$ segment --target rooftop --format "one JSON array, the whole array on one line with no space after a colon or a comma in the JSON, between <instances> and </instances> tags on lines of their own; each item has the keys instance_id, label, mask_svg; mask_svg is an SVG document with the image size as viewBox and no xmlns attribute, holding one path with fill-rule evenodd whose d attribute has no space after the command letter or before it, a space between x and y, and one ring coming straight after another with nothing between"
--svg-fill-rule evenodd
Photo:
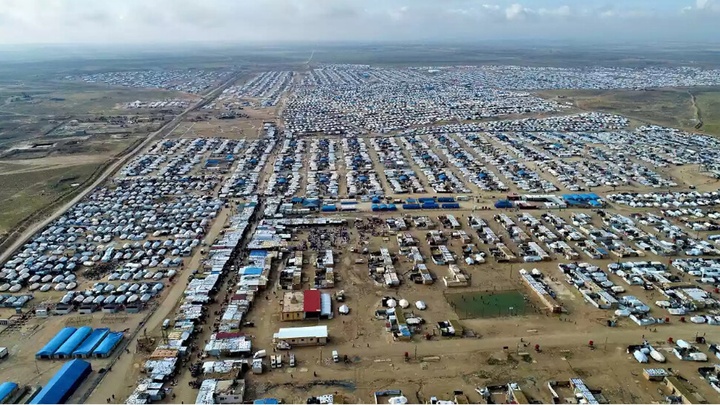
<instances>
[{"instance_id":1,"label":"rooftop","mask_svg":"<svg viewBox=\"0 0 720 405\"><path fill-rule=\"evenodd\" d=\"M328 338L328 329L326 325L318 325L320 326L304 327L284 328L280 328L278 332L272 336L276 339L282 339L305 338L311 337L322 338Z\"/></svg>"},{"instance_id":2,"label":"rooftop","mask_svg":"<svg viewBox=\"0 0 720 405\"><path fill-rule=\"evenodd\" d=\"M285 313L302 312L304 308L304 293L299 291L295 291L291 292L285 292L283 299L283 306L282 311Z\"/></svg>"}]
</instances>

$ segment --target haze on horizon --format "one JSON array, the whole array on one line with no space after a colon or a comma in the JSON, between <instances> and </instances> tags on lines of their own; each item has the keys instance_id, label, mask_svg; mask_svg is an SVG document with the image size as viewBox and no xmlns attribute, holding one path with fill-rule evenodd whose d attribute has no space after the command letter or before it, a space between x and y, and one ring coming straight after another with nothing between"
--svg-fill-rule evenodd
<instances>
[{"instance_id":1,"label":"haze on horizon","mask_svg":"<svg viewBox=\"0 0 720 405\"><path fill-rule=\"evenodd\" d=\"M709 42L720 35L720 0L270 0L134 0L112 1L84 0L1 0L0 5L0 44L141 44L197 42L236 42L240 43L370 41L476 41L526 39L549 40L582 40L624 42L642 41Z\"/></svg>"}]
</instances>

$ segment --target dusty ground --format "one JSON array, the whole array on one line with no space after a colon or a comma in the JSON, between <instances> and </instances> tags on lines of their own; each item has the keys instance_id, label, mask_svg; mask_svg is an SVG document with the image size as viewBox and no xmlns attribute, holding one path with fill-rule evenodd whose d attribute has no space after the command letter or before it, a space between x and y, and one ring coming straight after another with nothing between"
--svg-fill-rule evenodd
<instances>
[{"instance_id":1,"label":"dusty ground","mask_svg":"<svg viewBox=\"0 0 720 405\"><path fill-rule=\"evenodd\" d=\"M35 353L39 350L60 330L66 326L78 327L87 325L94 328L101 327L107 327L114 331L122 331L128 328L136 328L143 314L110 314L96 313L91 316L79 315L62 316L43 319L32 317L15 331L6 330L0 334L2 345L8 347L9 355L0 365L0 381L12 381L22 385L44 385L65 362L57 360L35 360ZM90 359L94 371L87 381L91 381L96 376L99 369L107 366L109 359Z\"/></svg>"},{"instance_id":2,"label":"dusty ground","mask_svg":"<svg viewBox=\"0 0 720 405\"><path fill-rule=\"evenodd\" d=\"M544 402L550 401L550 393L545 387L546 381L582 377L591 388L601 388L611 402L647 402L661 400L657 385L645 381L641 375L643 367L624 351L626 345L640 343L644 334L651 340L664 341L669 337L692 339L695 333L706 333L710 339L720 338L716 327L679 324L659 326L657 332L651 332L623 319L616 328L606 328L603 322L613 314L587 306L575 291L562 283L553 284L567 310L566 314L547 316L543 311L530 308L527 315L507 318L465 319L461 323L480 338L435 338L429 342L416 335L411 343L394 342L374 315L382 296L390 295L413 302L421 299L429 305L427 311L414 311L427 321L427 332L436 321L458 318L443 295L449 290L440 283L424 286L406 282L395 291L376 285L368 278L366 265L355 265L354 260L362 255L348 252L348 246L358 246L358 233L352 229L350 243L344 246L339 239L334 248L340 255L336 269L339 280L334 290L346 290L351 314L320 323L329 325L331 341L326 347L293 348L299 362L295 369L286 368L259 375L246 375L250 398L274 396L291 403L303 402L308 396L340 392L348 402L370 402L374 391L384 389L401 389L411 401L426 401L431 396L448 397L453 390L463 390L473 402L480 399L473 389L479 386L514 381L520 383L529 396ZM472 277L471 287L451 291L495 291L516 290L533 297L516 279L519 268L538 268L550 277L559 277L557 261L544 263L503 265L488 263L470 268L468 272ZM271 290L257 301L248 318L257 325L251 331L256 349L271 348L272 335L279 327L313 325L318 322L279 322L280 292ZM696 365L670 358L666 366L680 371L706 398L717 398L712 390L697 376ZM184 370L174 391L178 400L192 401L197 392L186 386L190 374ZM385 242L382 236L375 236L368 239L371 251L385 245L393 252L398 252L394 237ZM350 357L352 365L333 364L329 358L332 349ZM628 293L653 303L653 294L636 287L629 287ZM541 345L542 353L532 353L530 362L523 360L517 351L528 351L536 343ZM400 274L406 272L412 264L401 261L396 266ZM429 268L441 277L445 273L430 262ZM586 344L590 340L597 342L598 350L590 350ZM312 265L304 266L305 277L311 277ZM304 258L312 263L315 255L308 250ZM426 244L420 243L423 254L430 254ZM520 337L531 346L527 348L520 346ZM491 226L500 235L500 227L491 222ZM410 362L403 361L405 351L409 353ZM457 241L451 249L459 253ZM606 267L609 260L596 262ZM413 235L422 236L422 231L413 231ZM570 212L563 212L561 216L569 218Z\"/></svg>"}]
</instances>

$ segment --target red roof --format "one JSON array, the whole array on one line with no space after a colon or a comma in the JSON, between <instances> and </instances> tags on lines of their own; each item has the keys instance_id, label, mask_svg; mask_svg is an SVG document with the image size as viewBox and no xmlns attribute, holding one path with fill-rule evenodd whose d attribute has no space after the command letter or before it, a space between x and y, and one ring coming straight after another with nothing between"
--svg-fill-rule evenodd
<instances>
[{"instance_id":1,"label":"red roof","mask_svg":"<svg viewBox=\"0 0 720 405\"><path fill-rule=\"evenodd\" d=\"M319 290L305 290L303 293L303 311L306 313L313 313L321 311L321 294Z\"/></svg>"}]
</instances>

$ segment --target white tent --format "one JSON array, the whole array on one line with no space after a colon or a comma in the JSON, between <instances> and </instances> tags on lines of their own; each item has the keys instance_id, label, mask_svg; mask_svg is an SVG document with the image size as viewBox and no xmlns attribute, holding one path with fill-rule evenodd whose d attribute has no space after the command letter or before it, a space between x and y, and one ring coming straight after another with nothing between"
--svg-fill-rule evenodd
<instances>
[{"instance_id":1,"label":"white tent","mask_svg":"<svg viewBox=\"0 0 720 405\"><path fill-rule=\"evenodd\" d=\"M401 299L399 302L399 304L401 307L402 308L406 308L410 305L408 301L405 299Z\"/></svg>"},{"instance_id":2,"label":"white tent","mask_svg":"<svg viewBox=\"0 0 720 405\"><path fill-rule=\"evenodd\" d=\"M338 310L340 314L344 314L345 315L349 313L349 307L346 305L341 305Z\"/></svg>"},{"instance_id":3,"label":"white tent","mask_svg":"<svg viewBox=\"0 0 720 405\"><path fill-rule=\"evenodd\" d=\"M399 405L403 405L408 403L408 399L407 398L403 396L398 396L400 397L393 397L388 400L388 401L390 404Z\"/></svg>"},{"instance_id":4,"label":"white tent","mask_svg":"<svg viewBox=\"0 0 720 405\"><path fill-rule=\"evenodd\" d=\"M387 302L387 306L390 308L392 308L396 307L397 303L394 299L389 299Z\"/></svg>"},{"instance_id":5,"label":"white tent","mask_svg":"<svg viewBox=\"0 0 720 405\"><path fill-rule=\"evenodd\" d=\"M415 304L416 308L419 310L425 310L427 308L426 304L422 301L417 301Z\"/></svg>"}]
</instances>

